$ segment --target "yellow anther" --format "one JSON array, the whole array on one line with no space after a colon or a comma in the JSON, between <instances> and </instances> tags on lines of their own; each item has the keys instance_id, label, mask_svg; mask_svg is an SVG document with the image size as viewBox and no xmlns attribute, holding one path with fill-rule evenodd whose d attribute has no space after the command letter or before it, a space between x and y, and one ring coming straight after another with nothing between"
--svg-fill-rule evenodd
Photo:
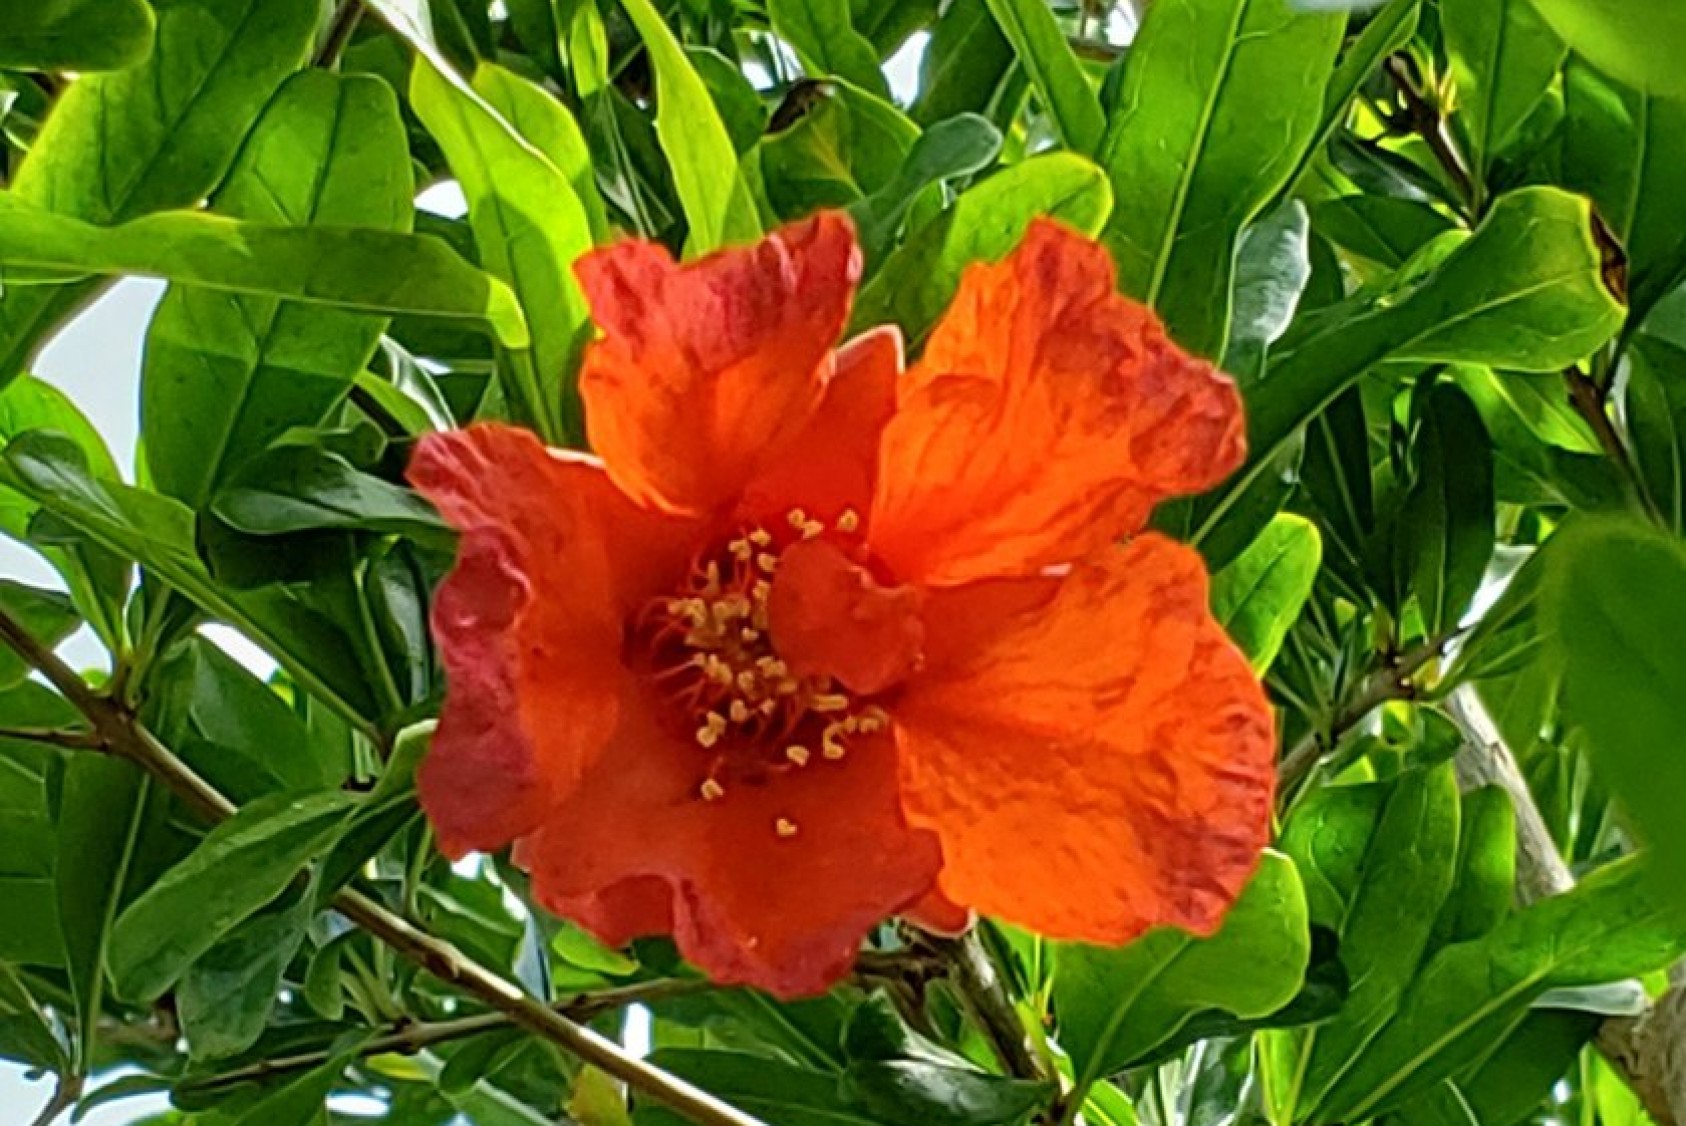
<instances>
[{"instance_id":1,"label":"yellow anther","mask_svg":"<svg viewBox=\"0 0 1686 1126\"><path fill-rule=\"evenodd\" d=\"M750 643L757 641L760 637L759 631L753 628L744 628L740 630L740 637L743 642Z\"/></svg>"},{"instance_id":2,"label":"yellow anther","mask_svg":"<svg viewBox=\"0 0 1686 1126\"><path fill-rule=\"evenodd\" d=\"M720 799L724 794L724 787L712 777L702 782L699 788L699 793L703 800L711 802Z\"/></svg>"},{"instance_id":3,"label":"yellow anther","mask_svg":"<svg viewBox=\"0 0 1686 1126\"><path fill-rule=\"evenodd\" d=\"M850 705L849 697L839 694L831 694L823 693L814 695L810 700L809 706L815 711L823 713L834 712L846 710Z\"/></svg>"},{"instance_id":4,"label":"yellow anther","mask_svg":"<svg viewBox=\"0 0 1686 1126\"><path fill-rule=\"evenodd\" d=\"M863 733L873 733L886 729L888 725L889 717L884 710L875 706L870 706L863 711L858 718L858 729Z\"/></svg>"},{"instance_id":5,"label":"yellow anther","mask_svg":"<svg viewBox=\"0 0 1686 1126\"><path fill-rule=\"evenodd\" d=\"M845 757L846 749L841 740L841 736L844 732L844 725L839 722L834 722L827 725L822 734L821 747L823 757L831 761L838 761Z\"/></svg>"},{"instance_id":6,"label":"yellow anther","mask_svg":"<svg viewBox=\"0 0 1686 1126\"><path fill-rule=\"evenodd\" d=\"M738 673L735 680L736 687L745 694L757 692L760 687L756 673L746 670Z\"/></svg>"},{"instance_id":7,"label":"yellow anther","mask_svg":"<svg viewBox=\"0 0 1686 1126\"><path fill-rule=\"evenodd\" d=\"M719 592L721 579L719 566L717 562L711 561L706 564L704 571L705 580L704 593L711 596Z\"/></svg>"},{"instance_id":8,"label":"yellow anther","mask_svg":"<svg viewBox=\"0 0 1686 1126\"><path fill-rule=\"evenodd\" d=\"M794 508L787 513L787 520L793 529L801 530L808 522L808 518L804 510L800 508Z\"/></svg>"},{"instance_id":9,"label":"yellow anther","mask_svg":"<svg viewBox=\"0 0 1686 1126\"><path fill-rule=\"evenodd\" d=\"M801 533L804 539L813 539L820 535L825 529L824 524L818 521L809 520L801 528Z\"/></svg>"},{"instance_id":10,"label":"yellow anther","mask_svg":"<svg viewBox=\"0 0 1686 1126\"><path fill-rule=\"evenodd\" d=\"M777 570L779 560L777 556L768 552L761 552L755 559L756 565L764 572L771 574Z\"/></svg>"},{"instance_id":11,"label":"yellow anther","mask_svg":"<svg viewBox=\"0 0 1686 1126\"><path fill-rule=\"evenodd\" d=\"M860 528L860 516L854 509L845 509L838 517L836 524L838 530L846 534L852 534Z\"/></svg>"},{"instance_id":12,"label":"yellow anther","mask_svg":"<svg viewBox=\"0 0 1686 1126\"><path fill-rule=\"evenodd\" d=\"M761 606L765 605L771 597L772 584L765 580L756 580L751 589L751 595L752 601Z\"/></svg>"},{"instance_id":13,"label":"yellow anther","mask_svg":"<svg viewBox=\"0 0 1686 1126\"><path fill-rule=\"evenodd\" d=\"M713 654L707 654L704 669L706 678L714 683L723 687L731 685L735 679L731 666L721 658Z\"/></svg>"},{"instance_id":14,"label":"yellow anther","mask_svg":"<svg viewBox=\"0 0 1686 1126\"><path fill-rule=\"evenodd\" d=\"M732 556L740 562L748 562L755 554L755 548L748 540L740 538L732 541L727 545Z\"/></svg>"},{"instance_id":15,"label":"yellow anther","mask_svg":"<svg viewBox=\"0 0 1686 1126\"><path fill-rule=\"evenodd\" d=\"M729 718L734 723L741 724L747 722L752 713L747 703L740 699L733 699L729 706Z\"/></svg>"},{"instance_id":16,"label":"yellow anther","mask_svg":"<svg viewBox=\"0 0 1686 1126\"><path fill-rule=\"evenodd\" d=\"M784 755L788 761L800 767L807 765L811 758L811 753L806 747L799 745L789 745L784 750Z\"/></svg>"},{"instance_id":17,"label":"yellow anther","mask_svg":"<svg viewBox=\"0 0 1686 1126\"><path fill-rule=\"evenodd\" d=\"M756 659L756 667L767 679L778 680L786 677L788 673L788 666L779 658L768 656L764 656Z\"/></svg>"},{"instance_id":18,"label":"yellow anther","mask_svg":"<svg viewBox=\"0 0 1686 1126\"><path fill-rule=\"evenodd\" d=\"M697 729L695 733L695 739L697 743L706 749L712 748L719 742L720 733L711 727L705 726Z\"/></svg>"},{"instance_id":19,"label":"yellow anther","mask_svg":"<svg viewBox=\"0 0 1686 1126\"><path fill-rule=\"evenodd\" d=\"M756 708L763 716L770 717L777 711L778 705L776 699L765 699Z\"/></svg>"},{"instance_id":20,"label":"yellow anther","mask_svg":"<svg viewBox=\"0 0 1686 1126\"><path fill-rule=\"evenodd\" d=\"M753 529L749 532L747 537L751 543L759 547L765 547L771 544L772 540L772 535L763 528L758 527Z\"/></svg>"},{"instance_id":21,"label":"yellow anther","mask_svg":"<svg viewBox=\"0 0 1686 1126\"><path fill-rule=\"evenodd\" d=\"M798 834L798 826L788 819L780 817L776 820L774 826L776 835L783 839L788 839Z\"/></svg>"}]
</instances>

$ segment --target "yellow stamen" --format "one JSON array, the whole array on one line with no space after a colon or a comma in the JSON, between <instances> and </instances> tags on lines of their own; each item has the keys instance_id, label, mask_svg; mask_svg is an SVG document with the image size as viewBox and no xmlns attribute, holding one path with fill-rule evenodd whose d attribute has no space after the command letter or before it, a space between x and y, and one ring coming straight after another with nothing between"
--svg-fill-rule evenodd
<instances>
[{"instance_id":1,"label":"yellow stamen","mask_svg":"<svg viewBox=\"0 0 1686 1126\"><path fill-rule=\"evenodd\" d=\"M811 760L811 753L807 748L800 745L790 745L785 748L784 755L789 761L798 766L805 766Z\"/></svg>"},{"instance_id":2,"label":"yellow stamen","mask_svg":"<svg viewBox=\"0 0 1686 1126\"><path fill-rule=\"evenodd\" d=\"M774 829L777 836L783 839L788 839L797 835L798 827L794 822L782 817L775 821Z\"/></svg>"},{"instance_id":3,"label":"yellow stamen","mask_svg":"<svg viewBox=\"0 0 1686 1126\"><path fill-rule=\"evenodd\" d=\"M711 802L720 799L724 794L724 787L713 778L708 778L699 786L699 793L703 800Z\"/></svg>"},{"instance_id":4,"label":"yellow stamen","mask_svg":"<svg viewBox=\"0 0 1686 1126\"><path fill-rule=\"evenodd\" d=\"M860 528L860 515L852 509L845 509L839 516L836 523L838 530L846 534L852 534Z\"/></svg>"}]
</instances>

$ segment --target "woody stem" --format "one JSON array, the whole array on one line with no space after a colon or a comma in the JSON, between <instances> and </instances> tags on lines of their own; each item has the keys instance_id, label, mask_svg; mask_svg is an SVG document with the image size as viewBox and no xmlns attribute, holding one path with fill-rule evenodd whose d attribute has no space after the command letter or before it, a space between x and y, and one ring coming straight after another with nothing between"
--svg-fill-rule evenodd
<instances>
[{"instance_id":1,"label":"woody stem","mask_svg":"<svg viewBox=\"0 0 1686 1126\"><path fill-rule=\"evenodd\" d=\"M555 1044L701 1126L765 1126L760 1121L632 1055L620 1045L565 1016L458 950L454 945L427 932L352 888L335 895L332 904L341 915L410 961L502 1014L510 1023ZM122 705L95 690L5 611L0 610L0 640L40 673L88 720L106 752L129 760L165 784L182 801L214 823L234 815L237 807L165 746Z\"/></svg>"},{"instance_id":2,"label":"woody stem","mask_svg":"<svg viewBox=\"0 0 1686 1126\"><path fill-rule=\"evenodd\" d=\"M989 1042L998 1059L1009 1074L1020 1078L1047 1079L1040 1062L1030 1049L1025 1027L978 929L974 928L960 939L933 941L951 966L951 976L962 1004Z\"/></svg>"}]
</instances>

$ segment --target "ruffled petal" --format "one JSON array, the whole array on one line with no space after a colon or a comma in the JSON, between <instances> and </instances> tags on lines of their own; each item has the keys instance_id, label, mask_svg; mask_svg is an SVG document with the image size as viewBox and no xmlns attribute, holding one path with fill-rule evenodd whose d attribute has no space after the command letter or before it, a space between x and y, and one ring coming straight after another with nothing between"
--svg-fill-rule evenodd
<instances>
[{"instance_id":1,"label":"ruffled petal","mask_svg":"<svg viewBox=\"0 0 1686 1126\"><path fill-rule=\"evenodd\" d=\"M770 633L776 651L796 677L833 676L855 693L876 694L902 681L916 669L922 657L924 631L918 590L904 586L886 587L833 543L818 539L797 543L784 551L773 582L769 606Z\"/></svg>"},{"instance_id":2,"label":"ruffled petal","mask_svg":"<svg viewBox=\"0 0 1686 1126\"><path fill-rule=\"evenodd\" d=\"M1199 492L1219 482L1241 463L1245 446L1240 400L1231 381L1170 342L1152 312L1115 292L1113 265L1101 246L1048 220L1034 223L1021 246L1000 264L972 266L922 357L900 384L897 413L884 432L875 504L873 547L904 580L947 586L994 576L1025 575L1072 560L1142 527L1154 505L1169 496Z\"/></svg>"},{"instance_id":3,"label":"ruffled petal","mask_svg":"<svg viewBox=\"0 0 1686 1126\"><path fill-rule=\"evenodd\" d=\"M409 478L462 534L457 565L436 593L431 622L450 680L446 703L418 780L419 795L447 856L498 848L534 828L558 798L576 782L614 729L623 673L620 660L624 614L642 598L663 587L683 565L694 530L681 522L639 511L615 490L597 463L555 456L524 430L490 425L425 437L409 466Z\"/></svg>"},{"instance_id":4,"label":"ruffled petal","mask_svg":"<svg viewBox=\"0 0 1686 1126\"><path fill-rule=\"evenodd\" d=\"M752 477L807 424L832 373L832 352L848 316L861 259L846 215L828 212L779 230L753 246L727 250L681 266L658 244L630 240L587 255L575 268L603 336L588 349L580 379L591 445L603 457L612 480L636 501L676 512L706 513L735 498Z\"/></svg>"},{"instance_id":5,"label":"ruffled petal","mask_svg":"<svg viewBox=\"0 0 1686 1126\"><path fill-rule=\"evenodd\" d=\"M745 523L775 522L795 508L831 527L846 511L855 513L864 526L869 519L881 434L895 410L896 384L903 367L903 343L899 328L885 325L853 339L836 354L836 370L819 407L802 433L749 484L739 510Z\"/></svg>"},{"instance_id":6,"label":"ruffled petal","mask_svg":"<svg viewBox=\"0 0 1686 1126\"><path fill-rule=\"evenodd\" d=\"M632 936L634 920L651 932L669 931L686 957L719 983L752 985L784 997L819 994L847 972L869 930L930 890L940 861L934 836L909 827L897 799L895 751L888 737L853 739L846 759L784 770L756 783L727 781L719 799L704 802L697 790L710 765L707 753L654 721L648 700L626 700L621 727L574 797L561 804L538 832L520 843L516 859L532 873L534 894L545 907L615 944ZM661 926L651 898L658 882L666 893L670 926ZM635 879L636 898L605 889L625 888Z\"/></svg>"},{"instance_id":7,"label":"ruffled petal","mask_svg":"<svg viewBox=\"0 0 1686 1126\"><path fill-rule=\"evenodd\" d=\"M1208 613L1204 567L1194 551L1151 533L1078 563L1050 595L1044 579L1029 593L1012 592L1013 583L934 595L927 614L931 667L905 689L892 714L902 757L904 800L911 821L938 832L945 856L938 887L951 900L1055 938L1118 944L1155 925L1172 924L1203 934L1212 932L1252 871L1269 835L1275 752L1272 711L1246 662ZM963 608L962 644L941 636Z\"/></svg>"}]
</instances>

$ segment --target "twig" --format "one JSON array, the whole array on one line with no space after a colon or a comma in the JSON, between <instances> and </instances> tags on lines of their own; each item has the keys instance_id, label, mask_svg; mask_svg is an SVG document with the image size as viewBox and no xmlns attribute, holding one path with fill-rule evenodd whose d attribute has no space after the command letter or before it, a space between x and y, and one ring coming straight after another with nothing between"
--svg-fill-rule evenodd
<instances>
[{"instance_id":1,"label":"twig","mask_svg":"<svg viewBox=\"0 0 1686 1126\"><path fill-rule=\"evenodd\" d=\"M1523 904L1570 890L1576 881L1550 833L1515 758L1471 685L1459 685L1444 702L1443 709L1465 739L1454 761L1461 785L1467 788L1496 783L1508 794L1516 813L1517 897ZM1670 972L1670 987L1639 1016L1607 1018L1601 1025L1595 1043L1601 1053L1628 1082L1657 1126L1678 1126L1686 1122L1686 963L1677 964Z\"/></svg>"},{"instance_id":2,"label":"twig","mask_svg":"<svg viewBox=\"0 0 1686 1126\"><path fill-rule=\"evenodd\" d=\"M990 956L983 946L978 929L974 928L959 939L929 939L951 966L951 978L962 1004L984 1033L1001 1064L1011 1076L1033 1080L1048 1080L1040 1061L1030 1049L1024 1024L1012 1002Z\"/></svg>"},{"instance_id":3,"label":"twig","mask_svg":"<svg viewBox=\"0 0 1686 1126\"><path fill-rule=\"evenodd\" d=\"M1385 59L1383 66L1385 72L1400 93L1413 129L1425 142L1463 200L1479 215L1483 203L1483 187L1472 175L1468 161L1464 158L1450 132L1444 117L1424 96L1415 83L1404 55L1396 54Z\"/></svg>"},{"instance_id":4,"label":"twig","mask_svg":"<svg viewBox=\"0 0 1686 1126\"><path fill-rule=\"evenodd\" d=\"M1606 409L1609 388L1577 368L1566 368L1563 374L1570 404L1575 411L1588 425L1596 437L1602 450L1628 482L1652 519L1662 523L1633 461L1625 441L1614 425Z\"/></svg>"},{"instance_id":5,"label":"twig","mask_svg":"<svg viewBox=\"0 0 1686 1126\"><path fill-rule=\"evenodd\" d=\"M1386 658L1383 666L1364 679L1352 697L1336 711L1325 726L1305 734L1285 756L1278 769L1280 792L1285 798L1294 792L1326 754L1333 750L1345 734L1360 723L1374 710L1387 702L1413 698L1417 690L1413 678L1422 668L1441 655L1450 638L1441 638L1426 642L1403 654Z\"/></svg>"},{"instance_id":6,"label":"twig","mask_svg":"<svg viewBox=\"0 0 1686 1126\"><path fill-rule=\"evenodd\" d=\"M399 1025L365 1043L357 1053L363 1057L392 1053L411 1055L438 1045L487 1032L515 1027L506 1014L491 1012L442 1021ZM551 1006L557 1013L577 1021L586 1021L598 1015L634 1004L654 1001L698 990L708 984L700 979L666 979L580 994ZM330 1049L267 1059L190 1083L194 1090L215 1090L320 1066L334 1056Z\"/></svg>"},{"instance_id":7,"label":"twig","mask_svg":"<svg viewBox=\"0 0 1686 1126\"><path fill-rule=\"evenodd\" d=\"M343 52L348 45L365 11L364 0L341 0L313 64L317 67L331 69L337 65Z\"/></svg>"},{"instance_id":8,"label":"twig","mask_svg":"<svg viewBox=\"0 0 1686 1126\"><path fill-rule=\"evenodd\" d=\"M424 931L353 888L336 894L332 904L339 913L410 961L504 1015L512 1024L550 1041L701 1126L760 1126L764 1125L704 1091L629 1054L622 1046L563 1016L506 979L469 958L450 943ZM131 713L95 690L8 614L0 610L0 641L17 651L89 720L108 752L128 759L162 781L176 796L211 821L223 821L236 812L236 807L153 736Z\"/></svg>"},{"instance_id":9,"label":"twig","mask_svg":"<svg viewBox=\"0 0 1686 1126\"><path fill-rule=\"evenodd\" d=\"M104 742L93 732L80 730L31 727L14 727L0 726L0 739L6 739L41 743L71 749L99 749Z\"/></svg>"},{"instance_id":10,"label":"twig","mask_svg":"<svg viewBox=\"0 0 1686 1126\"><path fill-rule=\"evenodd\" d=\"M58 1119L61 1114L75 1106L81 1096L85 1081L83 1076L74 1074L68 1075L61 1074L56 1076L54 1092L48 1101L32 1122L32 1126L49 1126Z\"/></svg>"}]
</instances>

